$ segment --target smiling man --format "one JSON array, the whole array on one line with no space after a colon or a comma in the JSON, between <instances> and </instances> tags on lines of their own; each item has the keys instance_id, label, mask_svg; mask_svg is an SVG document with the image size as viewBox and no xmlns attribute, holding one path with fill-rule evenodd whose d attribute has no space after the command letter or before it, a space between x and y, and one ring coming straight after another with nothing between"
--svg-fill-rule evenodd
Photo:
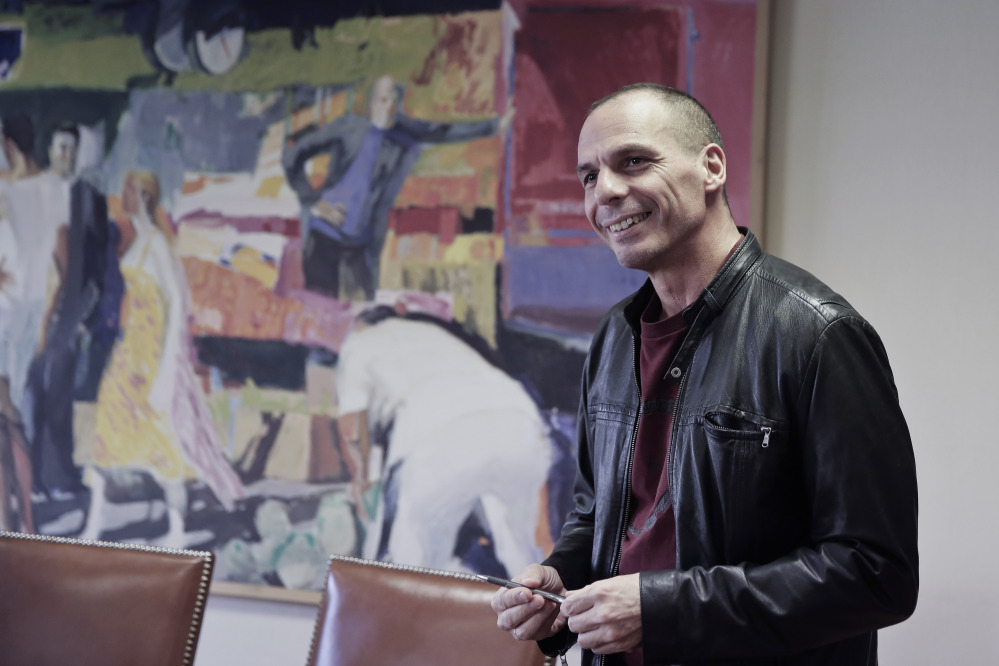
<instances>
[{"instance_id":1,"label":"smiling man","mask_svg":"<svg viewBox=\"0 0 999 666\"><path fill-rule=\"evenodd\" d=\"M709 113L688 94L657 84L634 84L594 103L579 136L577 174L584 190L586 217L623 266L648 273L647 284L609 311L594 336L584 370L578 429L578 466L574 508L549 559L526 568L516 580L568 597L561 607L523 588L499 590L492 601L500 626L522 640L538 640L546 653L563 653L578 639L585 664L669 664L710 660L715 664L876 665L878 629L904 620L914 609L918 588L916 535L917 503L914 457L885 351L874 329L841 297L805 271L764 253L750 231L736 226L725 196L726 160L721 137Z\"/></svg>"}]
</instances>

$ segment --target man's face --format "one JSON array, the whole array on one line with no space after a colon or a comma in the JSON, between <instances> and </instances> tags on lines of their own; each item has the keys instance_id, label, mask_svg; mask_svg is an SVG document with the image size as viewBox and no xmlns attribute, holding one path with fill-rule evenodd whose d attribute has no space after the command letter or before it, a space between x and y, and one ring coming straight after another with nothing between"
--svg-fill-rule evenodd
<instances>
[{"instance_id":1,"label":"man's face","mask_svg":"<svg viewBox=\"0 0 999 666\"><path fill-rule=\"evenodd\" d=\"M370 119L373 125L381 129L386 129L392 126L394 122L396 107L396 100L393 80L388 77L381 77L375 83L372 88L370 104Z\"/></svg>"},{"instance_id":2,"label":"man's face","mask_svg":"<svg viewBox=\"0 0 999 666\"><path fill-rule=\"evenodd\" d=\"M74 171L77 152L77 141L73 134L66 132L58 132L53 135L50 145L49 151L50 169L62 177L69 177Z\"/></svg>"},{"instance_id":3,"label":"man's face","mask_svg":"<svg viewBox=\"0 0 999 666\"><path fill-rule=\"evenodd\" d=\"M681 146L675 137L669 110L651 93L634 90L597 108L584 123L579 137L577 174L584 188L584 207L587 218L600 238L611 248L622 266L652 273L667 266L702 223L706 217L704 151L695 154Z\"/></svg>"}]
</instances>

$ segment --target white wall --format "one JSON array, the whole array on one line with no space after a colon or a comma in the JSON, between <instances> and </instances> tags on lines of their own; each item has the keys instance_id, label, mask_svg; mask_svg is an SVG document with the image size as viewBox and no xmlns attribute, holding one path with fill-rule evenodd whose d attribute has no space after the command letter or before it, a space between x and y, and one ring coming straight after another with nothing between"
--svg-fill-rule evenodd
<instances>
[{"instance_id":1,"label":"white wall","mask_svg":"<svg viewBox=\"0 0 999 666\"><path fill-rule=\"evenodd\" d=\"M998 4L992 0L781 0L776 3L771 99L767 250L806 267L846 296L879 330L887 348L915 447L920 489L921 594L914 618L882 633L881 664L999 664L999 570L993 557L999 550L999 521L994 514L999 496L999 430L991 422L999 413L999 301L997 297L999 234L994 196L997 175L999 88Z\"/></svg>"},{"instance_id":2,"label":"white wall","mask_svg":"<svg viewBox=\"0 0 999 666\"><path fill-rule=\"evenodd\" d=\"M999 302L994 289L999 280L999 227L992 195L999 144L998 40L999 4L990 0L776 0L774 10L767 249L809 269L845 295L879 329L887 347L916 450L921 496L921 597L914 618L882 633L881 664L999 664L999 570L991 556L999 551L999 520L991 513L999 503L999 427L988 427L999 408ZM218 598L209 600L196 666L297 666L305 663L314 615L313 607Z\"/></svg>"},{"instance_id":3,"label":"white wall","mask_svg":"<svg viewBox=\"0 0 999 666\"><path fill-rule=\"evenodd\" d=\"M195 666L306 666L317 607L310 605L260 601L210 595L195 659Z\"/></svg>"}]
</instances>

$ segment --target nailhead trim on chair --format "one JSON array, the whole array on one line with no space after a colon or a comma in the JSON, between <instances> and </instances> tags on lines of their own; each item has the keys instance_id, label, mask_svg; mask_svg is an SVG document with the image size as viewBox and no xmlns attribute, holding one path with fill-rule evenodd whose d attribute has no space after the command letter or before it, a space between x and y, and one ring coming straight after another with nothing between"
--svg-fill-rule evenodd
<instances>
[{"instance_id":1,"label":"nailhead trim on chair","mask_svg":"<svg viewBox=\"0 0 999 666\"><path fill-rule=\"evenodd\" d=\"M389 562L362 559L354 557L334 554L329 557L328 566L334 561L340 561L406 572L433 575L480 583L483 581L473 574L414 566Z\"/></svg>"},{"instance_id":2,"label":"nailhead trim on chair","mask_svg":"<svg viewBox=\"0 0 999 666\"><path fill-rule=\"evenodd\" d=\"M192 666L197 641L198 629L204 610L211 578L211 573L214 556L213 552L170 548L145 545L92 540L84 540L53 536L4 531L0 531L0 536L15 539L106 548L121 550L136 550L144 552L198 557L203 559L203 570L185 648L185 654L182 666Z\"/></svg>"},{"instance_id":3,"label":"nailhead trim on chair","mask_svg":"<svg viewBox=\"0 0 999 666\"><path fill-rule=\"evenodd\" d=\"M334 561L338 561L392 570L431 575L479 583L483 581L472 574L428 568L382 561L362 559L350 556L333 554L328 558L327 567L328 570ZM326 601L324 593L323 599L319 607L311 640L307 664L312 664L315 657L316 643Z\"/></svg>"}]
</instances>

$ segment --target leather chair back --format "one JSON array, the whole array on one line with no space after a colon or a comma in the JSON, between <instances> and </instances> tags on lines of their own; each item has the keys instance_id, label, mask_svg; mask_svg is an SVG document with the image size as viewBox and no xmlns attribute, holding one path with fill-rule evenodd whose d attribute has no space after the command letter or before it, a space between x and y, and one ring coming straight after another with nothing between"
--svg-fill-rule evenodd
<instances>
[{"instance_id":1,"label":"leather chair back","mask_svg":"<svg viewBox=\"0 0 999 666\"><path fill-rule=\"evenodd\" d=\"M535 643L519 641L497 627L495 613L489 605L496 588L466 574L409 567L333 555L330 560L327 583L318 613L307 666L393 666L399 664L410 666L539 666L548 662Z\"/></svg>"},{"instance_id":2,"label":"leather chair back","mask_svg":"<svg viewBox=\"0 0 999 666\"><path fill-rule=\"evenodd\" d=\"M214 562L213 553L0 532L0 663L13 665L58 664L117 666L190 666L193 662Z\"/></svg>"}]
</instances>

